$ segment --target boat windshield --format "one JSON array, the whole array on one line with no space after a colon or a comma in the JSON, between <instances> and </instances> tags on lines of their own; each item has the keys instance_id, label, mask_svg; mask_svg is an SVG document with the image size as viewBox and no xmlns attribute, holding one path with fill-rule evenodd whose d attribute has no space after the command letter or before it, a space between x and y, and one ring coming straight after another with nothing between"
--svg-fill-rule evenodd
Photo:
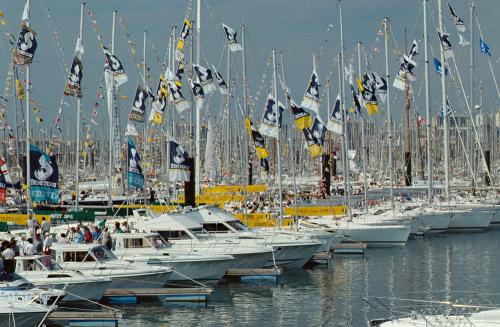
<instances>
[{"instance_id":1,"label":"boat windshield","mask_svg":"<svg viewBox=\"0 0 500 327\"><path fill-rule=\"evenodd\" d=\"M100 246L99 246L92 248L91 253L92 251L92 253L98 261L104 261L112 259L116 259L116 256L109 251Z\"/></svg>"},{"instance_id":2,"label":"boat windshield","mask_svg":"<svg viewBox=\"0 0 500 327\"><path fill-rule=\"evenodd\" d=\"M41 269L34 269L37 270L46 270L50 271L62 269L63 268L59 265L53 260L48 256L45 257L37 258L36 263Z\"/></svg>"},{"instance_id":3,"label":"boat windshield","mask_svg":"<svg viewBox=\"0 0 500 327\"><path fill-rule=\"evenodd\" d=\"M246 231L247 229L245 225L238 220L232 220L230 221L226 221L226 223L236 230L239 231Z\"/></svg>"},{"instance_id":4,"label":"boat windshield","mask_svg":"<svg viewBox=\"0 0 500 327\"><path fill-rule=\"evenodd\" d=\"M157 249L169 247L169 246L168 242L158 235L154 236L151 236L146 238L149 243L155 248Z\"/></svg>"}]
</instances>

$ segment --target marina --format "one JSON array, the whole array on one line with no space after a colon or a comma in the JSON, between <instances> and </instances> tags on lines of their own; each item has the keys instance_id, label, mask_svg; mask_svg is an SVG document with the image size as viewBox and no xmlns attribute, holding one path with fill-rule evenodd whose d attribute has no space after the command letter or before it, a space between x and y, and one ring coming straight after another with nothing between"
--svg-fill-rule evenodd
<instances>
[{"instance_id":1,"label":"marina","mask_svg":"<svg viewBox=\"0 0 500 327\"><path fill-rule=\"evenodd\" d=\"M0 86L0 165L0 327L31 326L357 326L403 327L500 326L500 262L497 258L500 247L500 125L497 46L500 42L491 14L500 6L492 0L474 1L415 0L411 3L333 0L251 3L240 0L189 0L179 3L122 1L67 3L62 0L24 0L0 4Z\"/></svg>"}]
</instances>

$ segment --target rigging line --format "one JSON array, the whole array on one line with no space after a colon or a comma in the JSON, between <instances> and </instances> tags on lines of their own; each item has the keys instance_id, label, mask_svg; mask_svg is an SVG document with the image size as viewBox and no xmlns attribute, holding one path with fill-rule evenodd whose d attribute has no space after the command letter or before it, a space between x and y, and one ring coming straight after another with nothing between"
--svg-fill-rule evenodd
<instances>
[{"instance_id":1,"label":"rigging line","mask_svg":"<svg viewBox=\"0 0 500 327\"><path fill-rule=\"evenodd\" d=\"M60 44L58 34L55 27L55 24L51 15L48 7L46 7L44 0L42 0L41 3L43 8L44 16L45 20L50 32L51 38L54 43L54 47L56 48L56 52L58 57L60 66L62 70L63 79L65 79L69 71L67 64L64 58L63 48Z\"/></svg>"}]
</instances>

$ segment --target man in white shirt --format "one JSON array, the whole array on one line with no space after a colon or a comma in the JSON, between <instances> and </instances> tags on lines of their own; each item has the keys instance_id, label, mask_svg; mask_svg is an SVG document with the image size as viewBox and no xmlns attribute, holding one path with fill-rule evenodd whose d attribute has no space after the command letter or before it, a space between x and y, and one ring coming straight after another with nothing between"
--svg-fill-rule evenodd
<instances>
[{"instance_id":1,"label":"man in white shirt","mask_svg":"<svg viewBox=\"0 0 500 327\"><path fill-rule=\"evenodd\" d=\"M50 233L50 229L51 227L49 222L47 221L46 220L44 216L42 219L41 227L40 225L41 230L41 234L42 236L47 234Z\"/></svg>"},{"instance_id":2,"label":"man in white shirt","mask_svg":"<svg viewBox=\"0 0 500 327\"><path fill-rule=\"evenodd\" d=\"M15 267L14 265L14 261L15 253L11 248L10 242L2 253L3 262L4 266L4 272L9 273L15 272L14 271Z\"/></svg>"},{"instance_id":3,"label":"man in white shirt","mask_svg":"<svg viewBox=\"0 0 500 327\"><path fill-rule=\"evenodd\" d=\"M26 243L25 244L23 248L23 254L26 256L30 256L35 254L36 252L36 251L35 247L33 243L33 239L32 238L28 238Z\"/></svg>"},{"instance_id":4,"label":"man in white shirt","mask_svg":"<svg viewBox=\"0 0 500 327\"><path fill-rule=\"evenodd\" d=\"M57 243L62 244L70 244L70 240L67 238L65 233L61 233L61 235Z\"/></svg>"},{"instance_id":5,"label":"man in white shirt","mask_svg":"<svg viewBox=\"0 0 500 327\"><path fill-rule=\"evenodd\" d=\"M50 233L45 233L45 239L43 243L43 253L47 255L50 255L50 249L52 245L52 240L49 234Z\"/></svg>"}]
</instances>

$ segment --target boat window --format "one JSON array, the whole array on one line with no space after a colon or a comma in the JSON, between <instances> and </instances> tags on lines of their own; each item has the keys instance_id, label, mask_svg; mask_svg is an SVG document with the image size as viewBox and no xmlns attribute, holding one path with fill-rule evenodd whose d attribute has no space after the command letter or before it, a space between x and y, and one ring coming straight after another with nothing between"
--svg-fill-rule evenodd
<instances>
[{"instance_id":1,"label":"boat window","mask_svg":"<svg viewBox=\"0 0 500 327\"><path fill-rule=\"evenodd\" d=\"M155 248L162 248L167 247L168 244L167 243L161 236L150 236L152 237L147 237L147 242Z\"/></svg>"},{"instance_id":2,"label":"boat window","mask_svg":"<svg viewBox=\"0 0 500 327\"><path fill-rule=\"evenodd\" d=\"M23 260L21 261L21 265L22 271L37 271L42 270L40 266L38 265L34 259L29 259L31 260Z\"/></svg>"},{"instance_id":3,"label":"boat window","mask_svg":"<svg viewBox=\"0 0 500 327\"><path fill-rule=\"evenodd\" d=\"M65 274L50 274L46 277L49 278L71 278L72 276Z\"/></svg>"},{"instance_id":4,"label":"boat window","mask_svg":"<svg viewBox=\"0 0 500 327\"><path fill-rule=\"evenodd\" d=\"M204 223L203 225L204 229L210 233L227 232L229 231L229 229L226 225L217 223Z\"/></svg>"},{"instance_id":5,"label":"boat window","mask_svg":"<svg viewBox=\"0 0 500 327\"><path fill-rule=\"evenodd\" d=\"M87 251L75 251L71 252L64 252L63 257L65 262L88 262L95 261L95 260L90 253L89 255Z\"/></svg>"},{"instance_id":6,"label":"boat window","mask_svg":"<svg viewBox=\"0 0 500 327\"><path fill-rule=\"evenodd\" d=\"M247 229L244 224L239 221L240 220L232 220L230 221L226 221L226 223L236 230L239 231L246 231Z\"/></svg>"},{"instance_id":7,"label":"boat window","mask_svg":"<svg viewBox=\"0 0 500 327\"><path fill-rule=\"evenodd\" d=\"M142 238L125 238L124 241L125 248L141 248L148 247L147 245Z\"/></svg>"},{"instance_id":8,"label":"boat window","mask_svg":"<svg viewBox=\"0 0 500 327\"><path fill-rule=\"evenodd\" d=\"M159 233L162 238L167 241L171 240L190 239L190 236L184 231L160 231Z\"/></svg>"},{"instance_id":9,"label":"boat window","mask_svg":"<svg viewBox=\"0 0 500 327\"><path fill-rule=\"evenodd\" d=\"M104 249L103 247L100 246L92 248L92 254L96 257L98 261L103 261L111 259L115 259L114 255L110 252Z\"/></svg>"},{"instance_id":10,"label":"boat window","mask_svg":"<svg viewBox=\"0 0 500 327\"><path fill-rule=\"evenodd\" d=\"M61 269L63 268L57 264L51 257L47 256L46 257L42 257L37 260L38 265L40 265L41 269L39 270L47 270L51 271Z\"/></svg>"}]
</instances>

